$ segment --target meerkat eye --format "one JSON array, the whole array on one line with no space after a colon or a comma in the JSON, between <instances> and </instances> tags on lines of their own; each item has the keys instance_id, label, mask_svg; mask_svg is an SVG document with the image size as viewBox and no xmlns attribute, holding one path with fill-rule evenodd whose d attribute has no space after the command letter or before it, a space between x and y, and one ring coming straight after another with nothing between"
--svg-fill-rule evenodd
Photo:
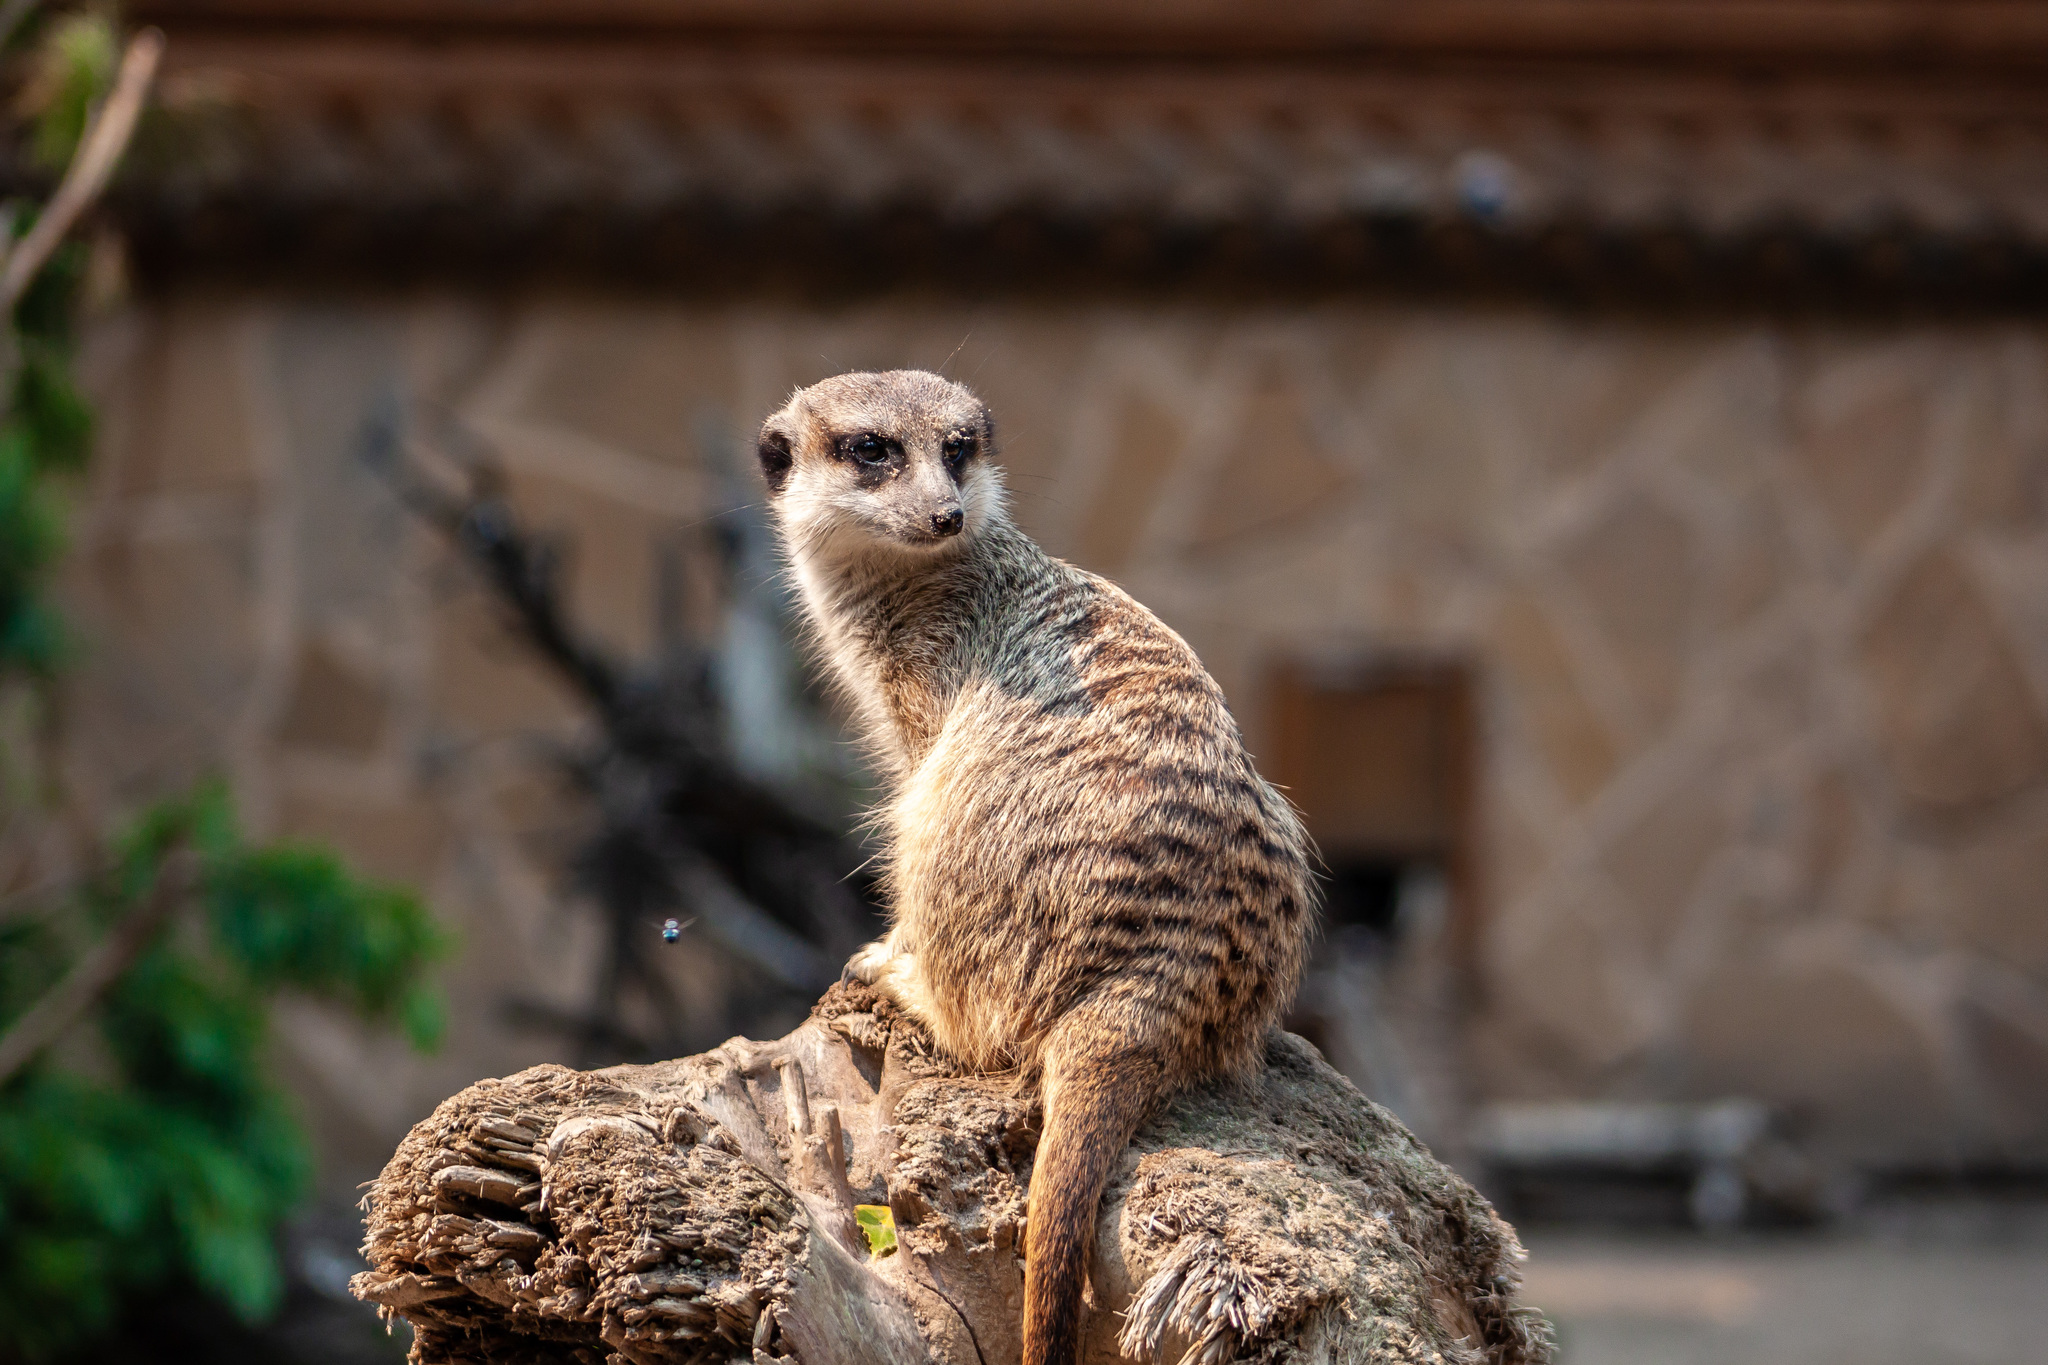
<instances>
[{"instance_id":1,"label":"meerkat eye","mask_svg":"<svg viewBox=\"0 0 2048 1365\"><path fill-rule=\"evenodd\" d=\"M958 467L977 452L977 440L970 434L956 434L946 438L942 445L943 458L948 465Z\"/></svg>"},{"instance_id":2,"label":"meerkat eye","mask_svg":"<svg viewBox=\"0 0 2048 1365\"><path fill-rule=\"evenodd\" d=\"M892 446L889 441L873 433L862 433L840 439L839 448L841 455L865 465L879 465L887 462L892 452Z\"/></svg>"}]
</instances>

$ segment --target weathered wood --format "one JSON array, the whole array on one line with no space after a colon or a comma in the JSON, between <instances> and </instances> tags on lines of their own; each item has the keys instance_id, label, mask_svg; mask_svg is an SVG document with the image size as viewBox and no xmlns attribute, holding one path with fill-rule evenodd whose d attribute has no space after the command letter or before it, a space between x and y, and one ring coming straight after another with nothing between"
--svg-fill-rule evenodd
<instances>
[{"instance_id":1,"label":"weathered wood","mask_svg":"<svg viewBox=\"0 0 2048 1365\"><path fill-rule=\"evenodd\" d=\"M964 1076L932 1050L927 1035L864 987L836 986L802 1027L776 1043L731 1042L698 1058L585 1073L549 1066L469 1087L413 1129L373 1189L359 1295L414 1323L416 1362L741 1363L768 1365L1012 1365L1019 1360L1024 1203L1040 1115L1012 1079ZM1139 1133L1106 1194L1095 1253L1084 1365L1130 1360L1537 1365L1549 1358L1547 1327L1514 1301L1520 1248L1487 1204L1296 1038L1275 1033L1260 1077L1185 1094ZM873 1259L852 1217L855 1202L890 1206L900 1250Z\"/></svg>"}]
</instances>

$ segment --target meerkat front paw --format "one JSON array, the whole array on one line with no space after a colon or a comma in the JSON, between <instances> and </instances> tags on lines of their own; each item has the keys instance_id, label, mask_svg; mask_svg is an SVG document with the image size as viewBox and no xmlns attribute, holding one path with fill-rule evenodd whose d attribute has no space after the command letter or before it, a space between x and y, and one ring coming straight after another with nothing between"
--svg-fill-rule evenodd
<instances>
[{"instance_id":1,"label":"meerkat front paw","mask_svg":"<svg viewBox=\"0 0 2048 1365\"><path fill-rule=\"evenodd\" d=\"M887 939L866 945L848 961L844 975L869 985L899 1008L921 1019L929 1019L928 1003L918 970L918 959L914 953L892 948Z\"/></svg>"},{"instance_id":2,"label":"meerkat front paw","mask_svg":"<svg viewBox=\"0 0 2048 1365\"><path fill-rule=\"evenodd\" d=\"M842 979L856 980L869 985L876 985L894 954L885 939L871 942L859 949L847 962L842 973Z\"/></svg>"}]
</instances>

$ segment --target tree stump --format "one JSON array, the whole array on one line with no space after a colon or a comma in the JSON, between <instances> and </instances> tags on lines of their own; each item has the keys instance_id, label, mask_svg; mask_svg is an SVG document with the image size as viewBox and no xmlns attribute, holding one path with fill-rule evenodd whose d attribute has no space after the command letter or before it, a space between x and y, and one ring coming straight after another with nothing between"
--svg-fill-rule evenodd
<instances>
[{"instance_id":1,"label":"tree stump","mask_svg":"<svg viewBox=\"0 0 2048 1365\"><path fill-rule=\"evenodd\" d=\"M926 1032L863 985L834 986L802 1027L772 1044L737 1039L696 1058L583 1073L552 1065L473 1085L444 1103L405 1138L368 1197L367 1271L354 1292L415 1327L414 1362L579 1362L583 1365L1011 1365L1019 1360L1026 1192L1041 1114L1013 1078L965 1075L934 1050ZM1522 1250L1489 1205L1295 1036L1274 1032L1259 1076L1187 1092L1140 1130L1105 1194L1094 1251L1084 1365L1123 1361L1539 1365L1549 1359L1548 1325L1514 1301ZM898 1249L874 1256L854 1214L858 1204L888 1206Z\"/></svg>"}]
</instances>

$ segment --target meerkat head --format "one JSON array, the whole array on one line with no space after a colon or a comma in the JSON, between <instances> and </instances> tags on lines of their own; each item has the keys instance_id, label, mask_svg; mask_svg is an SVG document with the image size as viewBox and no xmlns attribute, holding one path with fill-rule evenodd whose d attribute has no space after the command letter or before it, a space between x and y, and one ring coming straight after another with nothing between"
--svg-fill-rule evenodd
<instances>
[{"instance_id":1,"label":"meerkat head","mask_svg":"<svg viewBox=\"0 0 2048 1365\"><path fill-rule=\"evenodd\" d=\"M758 451L772 506L791 547L801 555L893 554L927 556L953 552L1001 510L1001 486L991 465L992 425L986 406L967 389L931 372L905 371L845 373L800 390L763 424Z\"/></svg>"}]
</instances>

